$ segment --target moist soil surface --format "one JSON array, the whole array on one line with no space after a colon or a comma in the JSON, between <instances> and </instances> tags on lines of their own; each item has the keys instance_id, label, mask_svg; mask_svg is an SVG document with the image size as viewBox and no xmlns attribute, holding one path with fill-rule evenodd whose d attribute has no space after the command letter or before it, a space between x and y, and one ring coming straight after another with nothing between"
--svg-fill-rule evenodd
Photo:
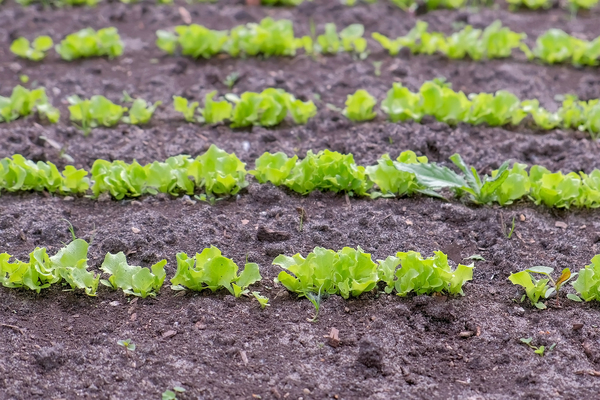
<instances>
[{"instance_id":1,"label":"moist soil surface","mask_svg":"<svg viewBox=\"0 0 600 400\"><path fill-rule=\"evenodd\" d=\"M600 355L599 306L550 298L545 311L520 302L522 292L507 280L508 274L536 265L579 270L599 251L600 219L596 210L552 210L526 201L506 207L483 207L422 197L369 200L317 192L304 196L254 181L237 196L210 205L189 199L160 195L124 200L56 197L43 193L2 194L0 205L0 249L24 260L36 246L46 246L51 255L71 239L65 219L72 223L78 237L91 241L89 266L96 271L107 252L126 252L130 264L148 266L166 257L168 278L174 275L177 251L193 254L212 244L237 263L258 262L264 279L255 288L272 299L264 311L251 298L235 298L223 292L182 293L164 287L157 298L131 299L102 286L96 299L55 286L38 294L0 287L0 399L151 399L178 385L186 388L180 399L391 399L410 398L449 399L597 398ZM486 62L450 61L438 56L389 56L370 41L371 55L362 61L345 54L314 59L307 57L192 60L163 54L154 46L154 31L183 23L178 7L186 7L193 21L220 30L268 16L293 19L297 34L307 34L311 17L320 31L327 22L364 24L368 36L376 30L389 36L404 34L414 25L415 17L383 3L344 8L335 1L315 1L294 9L251 7L221 0L216 4L166 6L105 4L93 9L24 8L9 2L0 7L0 94L8 95L22 73L46 88L54 104L61 106L62 120L52 127L30 117L0 127L0 157L17 154L65 166L67 153L78 167L90 168L96 158L149 162L180 154L200 155L212 143L239 156L251 169L254 159L265 151L304 155L306 151L328 149L354 154L358 164L373 164L383 152L395 156L407 148L444 165L455 151L484 174L509 159L565 172L599 168L598 145L582 133L570 131L537 132L526 123L518 127L450 126L426 119L421 123L390 124L383 116L364 124L353 124L325 106L328 102L342 108L346 96L363 87L380 99L396 80L415 90L426 80L444 75L456 88L469 92L508 90L523 98L536 98L552 110L556 94L573 93L584 99L600 97L598 69L537 65L520 57ZM472 262L466 258L478 254L473 281L465 284L465 297L387 295L374 291L346 301L335 295L323 301L317 322L308 322L315 310L310 302L292 295L273 281L280 269L271 263L278 254L307 254L316 246L337 249L360 246L377 260L410 249L429 257L436 249L447 253L453 265ZM305 126L283 125L273 129L232 130L228 127L186 124L170 105L173 94L200 100L210 90L229 91L222 81L233 71L241 74L233 93L279 86L306 100L320 95L318 115ZM14 37L50 34L55 40L86 27L117 26L126 44L125 55L113 60L95 59L65 63L52 53L40 64L14 59L8 49ZM513 30L527 33L530 41L552 26L590 39L600 35L595 12L571 20L564 10L511 13L502 8L458 11L438 10L421 16L433 29L450 33L454 22L467 22L481 28L498 19ZM72 94L88 97L100 93L118 102L122 91L153 101L165 102L148 126L96 129L86 138L69 123L65 98ZM534 345L548 348L542 358L519 341L531 337ZM127 353L116 341L131 338L136 351ZM326 339L333 327L340 331L338 347ZM381 74L376 76L373 61L382 61ZM514 219L514 233L508 237Z\"/></svg>"}]
</instances>

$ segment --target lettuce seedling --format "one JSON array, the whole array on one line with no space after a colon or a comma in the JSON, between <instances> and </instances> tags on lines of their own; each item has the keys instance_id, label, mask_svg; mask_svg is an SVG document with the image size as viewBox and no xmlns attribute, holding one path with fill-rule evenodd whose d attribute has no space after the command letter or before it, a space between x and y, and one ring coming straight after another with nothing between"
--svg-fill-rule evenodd
<instances>
[{"instance_id":1,"label":"lettuce seedling","mask_svg":"<svg viewBox=\"0 0 600 400\"><path fill-rule=\"evenodd\" d=\"M129 111L129 115L122 118L123 122L134 125L139 125L148 123L150 119L154 113L157 107L163 103L160 101L158 101L153 104L149 103L142 99L135 99Z\"/></svg>"},{"instance_id":2,"label":"lettuce seedling","mask_svg":"<svg viewBox=\"0 0 600 400\"><path fill-rule=\"evenodd\" d=\"M270 306L270 304L268 304L269 298L265 296L260 295L260 293L256 291L253 291L252 294L259 303L261 307L261 309L263 309L268 306Z\"/></svg>"},{"instance_id":3,"label":"lettuce seedling","mask_svg":"<svg viewBox=\"0 0 600 400\"><path fill-rule=\"evenodd\" d=\"M527 114L521 107L521 102L514 94L501 90L494 94L482 93L469 95L471 106L469 113L464 121L474 125L485 123L490 126L502 126L508 124L517 125L525 118Z\"/></svg>"},{"instance_id":4,"label":"lettuce seedling","mask_svg":"<svg viewBox=\"0 0 600 400\"><path fill-rule=\"evenodd\" d=\"M538 347L531 344L533 338L529 337L530 338L521 338L520 341L521 342L525 344L530 348L534 350L534 353L539 354L537 355L543 356L545 351L545 346L542 345ZM556 342L549 347L549 351L553 350L556 345Z\"/></svg>"},{"instance_id":5,"label":"lettuce seedling","mask_svg":"<svg viewBox=\"0 0 600 400\"><path fill-rule=\"evenodd\" d=\"M577 292L579 296L572 294L567 295L568 298L575 301L581 301L582 299L587 302L595 300L600 302L600 255L596 255L592 259L590 264L579 270L577 279L573 282L572 286Z\"/></svg>"},{"instance_id":6,"label":"lettuce seedling","mask_svg":"<svg viewBox=\"0 0 600 400\"><path fill-rule=\"evenodd\" d=\"M232 122L231 127L236 128L246 127L254 125L267 126L273 126L277 125L283 121L289 111L296 123L303 124L305 123L316 114L316 107L312 101L303 102L281 89L269 88L260 93L248 92L243 93L241 97L231 94L224 96L229 100L235 104L231 118Z\"/></svg>"},{"instance_id":7,"label":"lettuce seedling","mask_svg":"<svg viewBox=\"0 0 600 400\"><path fill-rule=\"evenodd\" d=\"M225 50L224 46L229 39L227 31L221 31L211 30L200 25L194 24L189 25L182 25L175 27L175 33L162 30L156 31L157 39L156 44L162 50L169 54L173 54L177 48L177 44L181 46L183 55L190 56L197 58L201 57L207 59Z\"/></svg>"},{"instance_id":8,"label":"lettuce seedling","mask_svg":"<svg viewBox=\"0 0 600 400\"><path fill-rule=\"evenodd\" d=\"M69 35L54 48L64 60L71 61L76 59L83 58L107 56L111 59L120 56L123 52L124 45L120 38L117 29L112 27L96 30L89 28L83 29L75 33Z\"/></svg>"},{"instance_id":9,"label":"lettuce seedling","mask_svg":"<svg viewBox=\"0 0 600 400\"><path fill-rule=\"evenodd\" d=\"M273 154L266 152L255 161L255 169L248 172L255 177L259 183L263 184L269 182L276 186L282 185L287 178L288 178L298 159L296 155L289 159L285 153L279 152Z\"/></svg>"},{"instance_id":10,"label":"lettuce seedling","mask_svg":"<svg viewBox=\"0 0 600 400\"><path fill-rule=\"evenodd\" d=\"M547 130L553 129L557 127L561 124L561 119L558 113L553 113L539 106L539 102L536 98L532 100L526 100L521 103L521 107L523 111L527 114L531 115L536 125L541 128Z\"/></svg>"},{"instance_id":11,"label":"lettuce seedling","mask_svg":"<svg viewBox=\"0 0 600 400\"><path fill-rule=\"evenodd\" d=\"M380 191L371 193L371 198L411 195L416 192L423 192L426 188L419 184L414 174L409 172L403 171L396 168L394 161L391 160L387 153L380 157L376 166L368 166L365 171L370 180L374 182L379 187ZM400 163L408 164L427 163L428 161L427 157L417 157L415 153L411 151L405 151L395 160Z\"/></svg>"},{"instance_id":12,"label":"lettuce seedling","mask_svg":"<svg viewBox=\"0 0 600 400\"><path fill-rule=\"evenodd\" d=\"M173 96L173 104L175 111L182 113L184 117L187 122L200 122L202 118L195 117L195 113L198 106L199 106L199 102L195 102L189 103L188 99L178 96Z\"/></svg>"},{"instance_id":13,"label":"lettuce seedling","mask_svg":"<svg viewBox=\"0 0 600 400\"><path fill-rule=\"evenodd\" d=\"M91 172L94 183L92 187L94 197L98 197L102 193L108 192L115 198L119 200L125 197L136 197L146 194L166 193L176 196L182 192L192 196L194 192L194 183L189 178L189 170L194 162L189 156L182 155L169 158L164 162L155 162L142 166L135 161L129 164L119 160L111 162L99 159L94 162Z\"/></svg>"},{"instance_id":14,"label":"lettuce seedling","mask_svg":"<svg viewBox=\"0 0 600 400\"><path fill-rule=\"evenodd\" d=\"M402 122L408 120L420 121L423 116L420 105L422 98L420 93L411 93L408 88L404 87L401 83L393 83L393 87L387 93L386 99L383 100L381 104L381 108L388 116L391 122Z\"/></svg>"},{"instance_id":15,"label":"lettuce seedling","mask_svg":"<svg viewBox=\"0 0 600 400\"><path fill-rule=\"evenodd\" d=\"M212 246L205 249L201 252L190 258L187 254L182 252L177 254L177 271L174 277L171 279L172 289L177 290L188 289L196 291L201 291L205 289L209 289L213 292L223 288L227 289L230 293L236 297L249 293L248 287L262 279L259 270L258 264L254 263L246 263L243 272L238 276L238 267L234 261L221 255L221 251L217 248Z\"/></svg>"},{"instance_id":16,"label":"lettuce seedling","mask_svg":"<svg viewBox=\"0 0 600 400\"><path fill-rule=\"evenodd\" d=\"M95 274L87 270L88 252L88 243L82 239L75 239L68 245L58 251L56 255L49 258L50 262L56 274L70 285L72 290L77 289L81 289L85 290L86 294L90 296L96 296L97 289L100 278L100 274Z\"/></svg>"},{"instance_id":17,"label":"lettuce seedling","mask_svg":"<svg viewBox=\"0 0 600 400\"><path fill-rule=\"evenodd\" d=\"M247 186L245 164L233 153L228 153L220 149L212 144L205 153L197 158L189 167L187 172L189 176L193 177L197 187L204 187L207 194L225 195L234 195Z\"/></svg>"},{"instance_id":18,"label":"lettuce seedling","mask_svg":"<svg viewBox=\"0 0 600 400\"><path fill-rule=\"evenodd\" d=\"M527 8L532 10L536 10L542 8L547 9L552 6L552 1L548 0L507 0L507 2L510 6L510 10L515 10L519 8Z\"/></svg>"},{"instance_id":19,"label":"lettuce seedling","mask_svg":"<svg viewBox=\"0 0 600 400\"><path fill-rule=\"evenodd\" d=\"M108 253L105 257L104 261L100 269L105 273L110 275L109 280L101 279L100 282L106 286L116 289L121 288L126 295L133 295L144 298L148 296L155 297L162 286L166 276L164 268L168 261L163 260L153 265L150 269L137 266L132 266L128 265L125 254L122 251L116 254Z\"/></svg>"},{"instance_id":20,"label":"lettuce seedling","mask_svg":"<svg viewBox=\"0 0 600 400\"><path fill-rule=\"evenodd\" d=\"M318 52L325 54L335 54L340 51L353 52L360 54L366 50L367 44L366 40L362 37L364 33L364 26L361 24L354 24L350 25L341 31L338 36L336 24L332 23L327 23L325 26L325 33L317 37L317 45L315 49Z\"/></svg>"},{"instance_id":21,"label":"lettuce seedling","mask_svg":"<svg viewBox=\"0 0 600 400\"><path fill-rule=\"evenodd\" d=\"M304 101L297 99L292 95L287 92L285 97L284 95L285 104L289 113L296 124L302 125L307 123L309 119L310 119L316 115L317 109L313 101Z\"/></svg>"},{"instance_id":22,"label":"lettuce seedling","mask_svg":"<svg viewBox=\"0 0 600 400\"><path fill-rule=\"evenodd\" d=\"M599 0L568 0L569 8L573 11L571 12L575 13L581 8L589 10L590 9L598 5Z\"/></svg>"},{"instance_id":23,"label":"lettuce seedling","mask_svg":"<svg viewBox=\"0 0 600 400\"><path fill-rule=\"evenodd\" d=\"M225 100L219 101L212 100L217 93L217 91L212 91L205 96L205 108L202 110L200 110L203 116L202 121L211 124L222 122L222 121L231 119L232 113L232 105Z\"/></svg>"},{"instance_id":24,"label":"lettuce seedling","mask_svg":"<svg viewBox=\"0 0 600 400\"><path fill-rule=\"evenodd\" d=\"M337 152L332 152L326 149L315 155L310 149L305 157L302 161L298 161L283 184L295 192L302 194L307 194L314 190L341 192L346 192L350 195L356 195L361 196L365 195L372 184L366 177L364 166L357 166L355 162L352 154L344 155Z\"/></svg>"},{"instance_id":25,"label":"lettuce seedling","mask_svg":"<svg viewBox=\"0 0 600 400\"><path fill-rule=\"evenodd\" d=\"M6 97L0 96L0 122L10 122L19 118L27 116L37 111L39 115L47 118L50 123L54 123L58 122L60 115L59 110L51 106L46 95L45 88L41 88L29 90L19 85L13 88L10 98Z\"/></svg>"},{"instance_id":26,"label":"lettuce seedling","mask_svg":"<svg viewBox=\"0 0 600 400\"><path fill-rule=\"evenodd\" d=\"M404 296L413 291L419 295L446 292L451 295L464 295L462 288L465 282L472 280L474 264L466 265L459 264L453 272L448 263L447 257L442 251L435 251L433 257L423 258L419 252L408 251L410 252L398 252L395 256L391 256L384 260L378 260L379 266L379 274L382 280L386 285L385 291L390 294L394 287L398 296ZM399 264L400 268L396 269Z\"/></svg>"},{"instance_id":27,"label":"lettuce seedling","mask_svg":"<svg viewBox=\"0 0 600 400\"><path fill-rule=\"evenodd\" d=\"M10 51L17 56L34 61L39 61L45 58L46 52L54 46L53 40L48 36L40 36L33 40L32 45L26 38L20 37L11 43Z\"/></svg>"},{"instance_id":28,"label":"lettuce seedling","mask_svg":"<svg viewBox=\"0 0 600 400\"><path fill-rule=\"evenodd\" d=\"M68 102L72 105L69 106L70 118L72 121L81 123L79 127L83 132L85 136L89 135L92 129L101 126L110 127L116 125L120 121L124 114L128 109L119 105L115 104L103 96L99 95L94 95L88 100L83 100L75 95L67 98ZM139 121L134 117L137 123Z\"/></svg>"},{"instance_id":29,"label":"lettuce seedling","mask_svg":"<svg viewBox=\"0 0 600 400\"><path fill-rule=\"evenodd\" d=\"M337 31L337 26L333 23L326 23L325 26L325 33L318 36L316 41L317 46L315 50L321 53L326 54L337 54L340 49L340 40Z\"/></svg>"},{"instance_id":30,"label":"lettuce seedling","mask_svg":"<svg viewBox=\"0 0 600 400\"><path fill-rule=\"evenodd\" d=\"M565 268L557 281L554 281L550 274L555 270L550 267L540 266L536 266L520 272L511 274L508 279L514 284L521 286L525 289L526 293L522 298L521 301L528 297L532 305L540 309L545 309L546 305L539 299L546 299L556 293L557 295L557 305L558 303L558 293L563 284L569 281L572 276L569 268ZM537 280L532 274L543 274L549 279L541 279ZM547 284L551 282L552 286Z\"/></svg>"},{"instance_id":31,"label":"lettuce seedling","mask_svg":"<svg viewBox=\"0 0 600 400\"><path fill-rule=\"evenodd\" d=\"M536 280L531 274L531 272L538 272L535 266L533 271L527 270L511 274L508 278L513 284L521 286L525 289L526 293L521 299L522 302L526 296L528 297L532 305L533 305L540 309L545 309L546 305L540 301L540 298L545 299L551 295L556 290L548 285L550 279L542 279ZM554 270L545 266L540 268L547 268L552 271Z\"/></svg>"},{"instance_id":32,"label":"lettuce seedling","mask_svg":"<svg viewBox=\"0 0 600 400\"><path fill-rule=\"evenodd\" d=\"M365 90L359 89L352 95L347 95L346 106L342 112L347 118L354 122L359 122L371 120L376 117L377 113L373 111L373 107L378 103L375 98Z\"/></svg>"},{"instance_id":33,"label":"lettuce seedling","mask_svg":"<svg viewBox=\"0 0 600 400\"><path fill-rule=\"evenodd\" d=\"M254 56L261 54L267 57L272 56L293 56L296 52L296 42L292 22L288 20L277 20L267 17L262 20L259 24L251 23L233 28L230 33L230 39L225 45L226 51L234 57L247 55Z\"/></svg>"},{"instance_id":34,"label":"lettuce seedling","mask_svg":"<svg viewBox=\"0 0 600 400\"><path fill-rule=\"evenodd\" d=\"M43 289L48 288L50 285L59 281L61 278L55 275L45 248L36 248L30 255L29 263L18 260L12 263L8 261L13 257L6 253L0 254L0 281L3 286L10 288L18 288L23 287L34 290L38 293Z\"/></svg>"},{"instance_id":35,"label":"lettuce seedling","mask_svg":"<svg viewBox=\"0 0 600 400\"><path fill-rule=\"evenodd\" d=\"M495 189L494 194L495 200L502 206L511 204L516 200L520 199L530 193L531 184L526 170L527 166L526 164L514 163L512 169L508 169L508 175L501 185ZM492 178L497 177L501 173L500 170L492 170Z\"/></svg>"},{"instance_id":36,"label":"lettuce seedling","mask_svg":"<svg viewBox=\"0 0 600 400\"><path fill-rule=\"evenodd\" d=\"M46 190L51 193L70 194L76 194L83 193L89 189L89 180L87 177L87 171L70 166L66 166L62 173L57 168L53 163L39 161L36 163L30 160L25 159L22 155L16 154L9 158L0 159L0 189L6 190L10 192L31 190L38 191Z\"/></svg>"},{"instance_id":37,"label":"lettuce seedling","mask_svg":"<svg viewBox=\"0 0 600 400\"><path fill-rule=\"evenodd\" d=\"M370 254L366 253L359 247L355 249L346 247L337 252L320 247L316 247L305 259L299 253L291 257L283 255L278 256L272 263L285 270L279 273L276 280L289 290L301 296L313 295L322 293L331 294L340 294L345 300L350 296L355 297L374 288L378 281L377 266L372 260Z\"/></svg>"},{"instance_id":38,"label":"lettuce seedling","mask_svg":"<svg viewBox=\"0 0 600 400\"><path fill-rule=\"evenodd\" d=\"M529 197L534 201L536 205L543 203L549 207L568 208L572 205L578 205L582 203L582 193L583 191L581 177L573 172L564 175L560 172L552 173L544 167L537 165L531 167L529 175L530 176L531 190Z\"/></svg>"},{"instance_id":39,"label":"lettuce seedling","mask_svg":"<svg viewBox=\"0 0 600 400\"><path fill-rule=\"evenodd\" d=\"M297 6L301 4L305 0L261 0L261 4L263 5L270 6Z\"/></svg>"}]
</instances>

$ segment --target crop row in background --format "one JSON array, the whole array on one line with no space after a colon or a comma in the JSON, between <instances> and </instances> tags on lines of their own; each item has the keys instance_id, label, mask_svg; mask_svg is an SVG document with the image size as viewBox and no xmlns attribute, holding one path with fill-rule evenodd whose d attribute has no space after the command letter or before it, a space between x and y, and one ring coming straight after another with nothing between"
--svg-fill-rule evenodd
<instances>
[{"instance_id":1,"label":"crop row in background","mask_svg":"<svg viewBox=\"0 0 600 400\"><path fill-rule=\"evenodd\" d=\"M346 51L362 59L368 57L368 44L364 36L364 25L352 24L338 32L335 23L324 24L325 33L317 35L315 31L311 36L295 37L292 21L286 20L277 20L267 17L259 23L250 23L238 26L230 30L214 30L195 24L176 26L173 31L158 30L156 44L160 49L169 54L179 53L194 58L209 58L225 54L234 57L261 56L295 56L300 48L308 55L314 57L319 54L330 55ZM515 49L521 50L528 60L551 64L568 62L576 66L594 66L600 63L600 37L588 40L570 35L559 29L550 29L536 39L534 48L530 49L525 42L527 34L514 32L497 21L482 30L468 25L450 35L428 31L428 23L418 20L415 27L403 37L391 38L375 31L371 36L393 57L405 47L413 54L441 54L451 59L463 59L467 57L475 61L512 57ZM54 48L63 60L70 61L83 58L107 56L113 58L124 54L124 44L115 27L108 27L96 31L90 27L66 36L56 47L52 38L48 36L39 36L31 41L23 37L18 38L11 44L11 51L17 56L35 61L43 60L50 49Z\"/></svg>"},{"instance_id":2,"label":"crop row in background","mask_svg":"<svg viewBox=\"0 0 600 400\"><path fill-rule=\"evenodd\" d=\"M519 125L525 120L533 124L536 129L549 130L557 128L573 129L588 132L594 140L600 131L600 100L579 101L574 95L558 96L563 99L561 107L554 113L540 106L537 99L522 101L512 93L502 90L495 93L480 93L467 95L461 91L455 92L445 80L436 79L423 84L418 92L412 92L399 83L395 83L379 106L392 123L410 120L420 121L426 116L433 116L439 121L450 124L465 123L474 125L485 124L489 126ZM216 91L210 92L205 96L203 109L198 103L179 96L173 96L173 108L182 114L186 122L212 124L230 122L232 128L244 128L254 126L272 127L281 124L289 114L296 124L305 124L317 114L317 108L312 100L302 101L281 89L269 88L261 92L245 92L240 95L226 94L224 99L215 101ZM83 100L77 96L68 96L70 119L86 135L98 126L111 127L121 122L137 125L147 124L162 101L151 103L139 98L135 99L125 92L121 102L131 104L130 108L114 103L100 94ZM10 97L0 97L0 122L7 122L36 113L53 124L60 120L60 111L51 105L44 87L31 90L16 85ZM344 110L328 103L328 108L339 112L353 122L373 120L378 115L374 109L378 102L371 94L362 89L347 97Z\"/></svg>"}]
</instances>

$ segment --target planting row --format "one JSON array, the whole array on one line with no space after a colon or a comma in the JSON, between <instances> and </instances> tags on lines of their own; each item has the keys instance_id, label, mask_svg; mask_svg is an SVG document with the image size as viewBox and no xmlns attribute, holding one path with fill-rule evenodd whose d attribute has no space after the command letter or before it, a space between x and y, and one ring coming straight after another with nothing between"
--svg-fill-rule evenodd
<instances>
[{"instance_id":1,"label":"planting row","mask_svg":"<svg viewBox=\"0 0 600 400\"><path fill-rule=\"evenodd\" d=\"M156 45L162 50L170 54L180 51L182 55L198 58L210 58L219 54L227 54L233 57L258 56L294 56L299 48L307 54L335 54L339 52L351 52L364 59L367 55L367 42L364 36L364 27L360 24L353 24L338 32L335 23L325 24L325 33L318 35L295 37L292 21L286 20L277 20L267 17L259 23L250 23L238 26L229 31L212 30L197 24L176 26L174 32L158 29ZM470 25L450 35L437 32L428 32L428 23L419 20L416 25L407 35L393 39L376 32L371 36L392 55L397 55L403 47L415 54L442 54L453 59L462 59L468 57L474 60L511 57L514 49L520 49L529 59L551 64L569 62L577 66L584 65L593 66L598 65L600 56L600 37L590 41L574 37L559 29L551 29L537 38L535 47L531 51L525 42L527 34L514 32L497 21L483 30L474 28ZM122 55L124 46L115 27L95 31L90 27L67 36L55 49L64 60L70 61L75 59L101 56L116 57ZM22 36L12 43L11 51L18 56L36 61L42 60L53 45L53 40L47 36L40 36L31 42Z\"/></svg>"},{"instance_id":2,"label":"planting row","mask_svg":"<svg viewBox=\"0 0 600 400\"><path fill-rule=\"evenodd\" d=\"M297 156L290 158L283 153L265 153L255 161L255 170L246 171L245 164L235 156L212 145L206 152L195 159L184 155L169 158L164 162L157 161L143 166L135 162L95 160L91 170L91 181L87 171L69 165L61 172L50 162L34 162L18 155L0 160L0 189L11 192L35 190L68 195L93 193L89 196L96 198L104 193L109 193L117 200L150 194L165 193L176 196L182 194L195 195L198 200L213 202L220 196L236 194L248 185L247 174L252 174L261 185L269 182L277 186L284 186L297 193L304 195L316 190L346 193L351 196L389 197L408 196L418 193L443 199L442 189L450 190L457 198L476 204L492 204L509 205L521 199L529 199L539 205L561 208L577 207L600 208L600 170L593 170L590 174L553 172L536 164L527 171L527 164L514 163L511 167L508 161L490 175L480 176L474 167L467 165L457 153L449 158L460 172L429 162L426 157L417 157L413 151L405 151L395 160L384 154L376 165L365 167L356 165L353 156L325 150L315 154L309 151L304 159L299 160Z\"/></svg>"},{"instance_id":3,"label":"planting row","mask_svg":"<svg viewBox=\"0 0 600 400\"><path fill-rule=\"evenodd\" d=\"M272 263L283 268L276 280L289 290L302 296L326 294L338 294L345 298L373 290L379 281L386 282L385 292L392 293L395 289L398 295L405 296L411 292L419 294L441 292L463 295L462 287L465 282L472 279L473 265L460 265L453 271L448 264L447 256L441 252L436 252L434 257L424 259L417 252L399 253L384 260L372 261L371 256L360 249L345 248L337 252L318 247L305 258L298 254L291 257L280 255ZM0 254L0 281L6 287L14 288L21 287L39 292L55 283L67 285L73 290L79 289L91 296L96 296L99 282L114 289L121 289L125 294L142 297L155 296L163 285L166 276L165 267L168 261L162 260L148 268L129 265L123 251L116 254L107 253L100 267L101 273L97 274L88 270L88 243L82 239L77 239L73 234L73 241L50 258L45 248L36 248L30 255L29 262L17 260L10 262L12 256L6 253ZM238 274L239 268L231 259L224 257L216 247L212 246L191 257L184 253L177 253L177 271L170 281L172 290L213 291L226 289L236 297L249 294L249 286L261 280L258 263L246 263L242 272ZM253 292L256 297L269 300ZM107 275L108 279L101 279L103 274Z\"/></svg>"},{"instance_id":4,"label":"planting row","mask_svg":"<svg viewBox=\"0 0 600 400\"><path fill-rule=\"evenodd\" d=\"M465 7L471 4L475 6L490 5L493 1L476 2L467 0L424 0L422 3L415 0L390 0L390 3L395 5L405 11L415 12L418 8L423 7L427 10L433 10L442 8L455 9ZM75 6L87 6L92 7L97 5L102 0L14 0L19 4L26 6L39 3L56 7ZM516 10L520 8L526 8L534 10L541 9L549 9L555 4L554 0L505 0L509 5L511 10ZM597 6L599 0L567 0L564 5L568 9L573 13L580 9L588 10ZM306 0L260 0L260 4L267 6L298 6ZM357 0L340 0L340 3L349 6L355 6L359 1ZM174 0L156 0L156 4L169 5L174 4ZM215 3L219 0L189 0L188 3L198 2ZM133 4L141 2L141 0L119 0L123 3L128 4ZM373 4L379 2L376 0L362 0L360 1L368 4Z\"/></svg>"},{"instance_id":5,"label":"planting row","mask_svg":"<svg viewBox=\"0 0 600 400\"><path fill-rule=\"evenodd\" d=\"M282 269L275 280L291 292L308 298L315 306L317 314L322 296L338 294L345 299L376 289L379 283L387 295L395 291L398 296L444 293L451 295L464 295L462 286L473 278L473 265L460 264L453 270L449 265L447 255L437 250L432 257L424 258L417 251L401 252L376 262L359 247L355 249L346 247L338 251L317 247L305 258L298 254L291 256L279 255L272 263ZM10 262L12 256L7 253L0 254L0 281L4 287L29 289L39 292L55 284L61 284L73 290L83 290L88 296L96 296L99 283L114 289L120 289L126 294L144 298L158 294L166 278L165 267L168 261L163 259L149 268L129 265L123 252L106 254L98 274L88 270L88 243L73 234L73 241L50 258L45 248L36 248L30 255L28 262L17 260ZM262 280L258 263L246 263L242 272L234 261L222 255L218 248L212 246L191 257L182 252L176 254L177 271L170 281L172 290L215 291L225 289L235 297L250 294L249 286ZM573 287L580 296L571 293L566 296L573 301L600 301L600 255L596 255L589 264L573 275L567 267L555 281L552 277L553 268L538 266L512 274L507 278L513 283L526 289L521 301L527 297L535 307L546 309L544 301L554 295L559 303L558 295L562 286L577 275ZM268 298L253 290L252 294L263 308L268 305Z\"/></svg>"},{"instance_id":6,"label":"planting row","mask_svg":"<svg viewBox=\"0 0 600 400\"><path fill-rule=\"evenodd\" d=\"M574 95L563 96L562 106L555 112L551 112L540 106L537 99L522 101L512 93L502 90L495 93L483 93L466 95L461 91L455 92L445 80L437 79L424 83L418 92L412 92L399 83L395 83L379 106L391 122L419 121L426 116L431 116L442 122L450 124L465 123L474 125L485 124L492 126L518 125L528 116L536 128L546 130L558 128L573 129L588 132L594 140L600 131L600 100L579 101ZM302 101L281 89L269 88L260 93L246 92L240 95L226 94L223 99L215 100L216 91L208 93L204 100L204 108L199 108L199 102L192 102L182 97L174 96L173 106L176 111L182 113L187 122L210 123L230 122L232 128L259 126L271 127L281 124L289 114L295 124L306 124L318 111L313 101ZM94 127L112 127L121 122L138 125L148 123L160 102L150 103L142 99L133 99L125 92L123 102L132 104L130 108L116 104L101 95L96 95L88 99L81 99L77 96L68 96L70 118L87 136ZM13 90L11 97L0 97L0 122L8 122L32 114L34 110L54 124L59 120L60 112L49 104L44 87L30 91L18 85ZM336 110L352 121L357 122L372 120L378 115L374 109L378 101L365 90L359 90L347 97L344 110L328 104L328 108Z\"/></svg>"}]
</instances>

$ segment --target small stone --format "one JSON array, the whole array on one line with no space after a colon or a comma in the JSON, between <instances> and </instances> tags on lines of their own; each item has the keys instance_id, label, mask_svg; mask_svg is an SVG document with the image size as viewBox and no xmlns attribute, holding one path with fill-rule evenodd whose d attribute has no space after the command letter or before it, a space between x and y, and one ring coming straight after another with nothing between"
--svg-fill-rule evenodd
<instances>
[{"instance_id":1,"label":"small stone","mask_svg":"<svg viewBox=\"0 0 600 400\"><path fill-rule=\"evenodd\" d=\"M304 388L303 391L303 392L305 395L309 395L311 393L309 389L308 388Z\"/></svg>"},{"instance_id":2,"label":"small stone","mask_svg":"<svg viewBox=\"0 0 600 400\"><path fill-rule=\"evenodd\" d=\"M9 65L9 69L13 72L17 73L18 72L22 69L21 65L18 63L14 62L10 64Z\"/></svg>"},{"instance_id":3,"label":"small stone","mask_svg":"<svg viewBox=\"0 0 600 400\"><path fill-rule=\"evenodd\" d=\"M133 200L135 201L131 201L131 205L134 206L142 206L142 203L139 201Z\"/></svg>"},{"instance_id":4,"label":"small stone","mask_svg":"<svg viewBox=\"0 0 600 400\"><path fill-rule=\"evenodd\" d=\"M527 219L526 218L524 214L521 214L519 218L521 222L523 222Z\"/></svg>"},{"instance_id":5,"label":"small stone","mask_svg":"<svg viewBox=\"0 0 600 400\"><path fill-rule=\"evenodd\" d=\"M121 303L118 301L113 301L109 303L109 305L114 307L115 306L119 306Z\"/></svg>"},{"instance_id":6,"label":"small stone","mask_svg":"<svg viewBox=\"0 0 600 400\"><path fill-rule=\"evenodd\" d=\"M75 199L71 196L66 196L62 199L65 201L72 201Z\"/></svg>"},{"instance_id":7,"label":"small stone","mask_svg":"<svg viewBox=\"0 0 600 400\"><path fill-rule=\"evenodd\" d=\"M137 227L132 227L131 229L133 233L138 234L136 233L140 233L140 229L136 228Z\"/></svg>"},{"instance_id":8,"label":"small stone","mask_svg":"<svg viewBox=\"0 0 600 400\"><path fill-rule=\"evenodd\" d=\"M564 229L565 229L569 226L564 222L560 221L556 221L558 222L555 222L555 227L561 228Z\"/></svg>"},{"instance_id":9,"label":"small stone","mask_svg":"<svg viewBox=\"0 0 600 400\"><path fill-rule=\"evenodd\" d=\"M468 338L474 335L475 333L471 331L463 331L459 333L459 337L464 338Z\"/></svg>"},{"instance_id":10,"label":"small stone","mask_svg":"<svg viewBox=\"0 0 600 400\"><path fill-rule=\"evenodd\" d=\"M164 339L172 337L176 335L177 333L177 332L173 330L168 330L170 331L167 331L162 334L162 338Z\"/></svg>"},{"instance_id":11,"label":"small stone","mask_svg":"<svg viewBox=\"0 0 600 400\"><path fill-rule=\"evenodd\" d=\"M579 330L583 328L584 324L582 323L573 323L572 328L574 330Z\"/></svg>"}]
</instances>

